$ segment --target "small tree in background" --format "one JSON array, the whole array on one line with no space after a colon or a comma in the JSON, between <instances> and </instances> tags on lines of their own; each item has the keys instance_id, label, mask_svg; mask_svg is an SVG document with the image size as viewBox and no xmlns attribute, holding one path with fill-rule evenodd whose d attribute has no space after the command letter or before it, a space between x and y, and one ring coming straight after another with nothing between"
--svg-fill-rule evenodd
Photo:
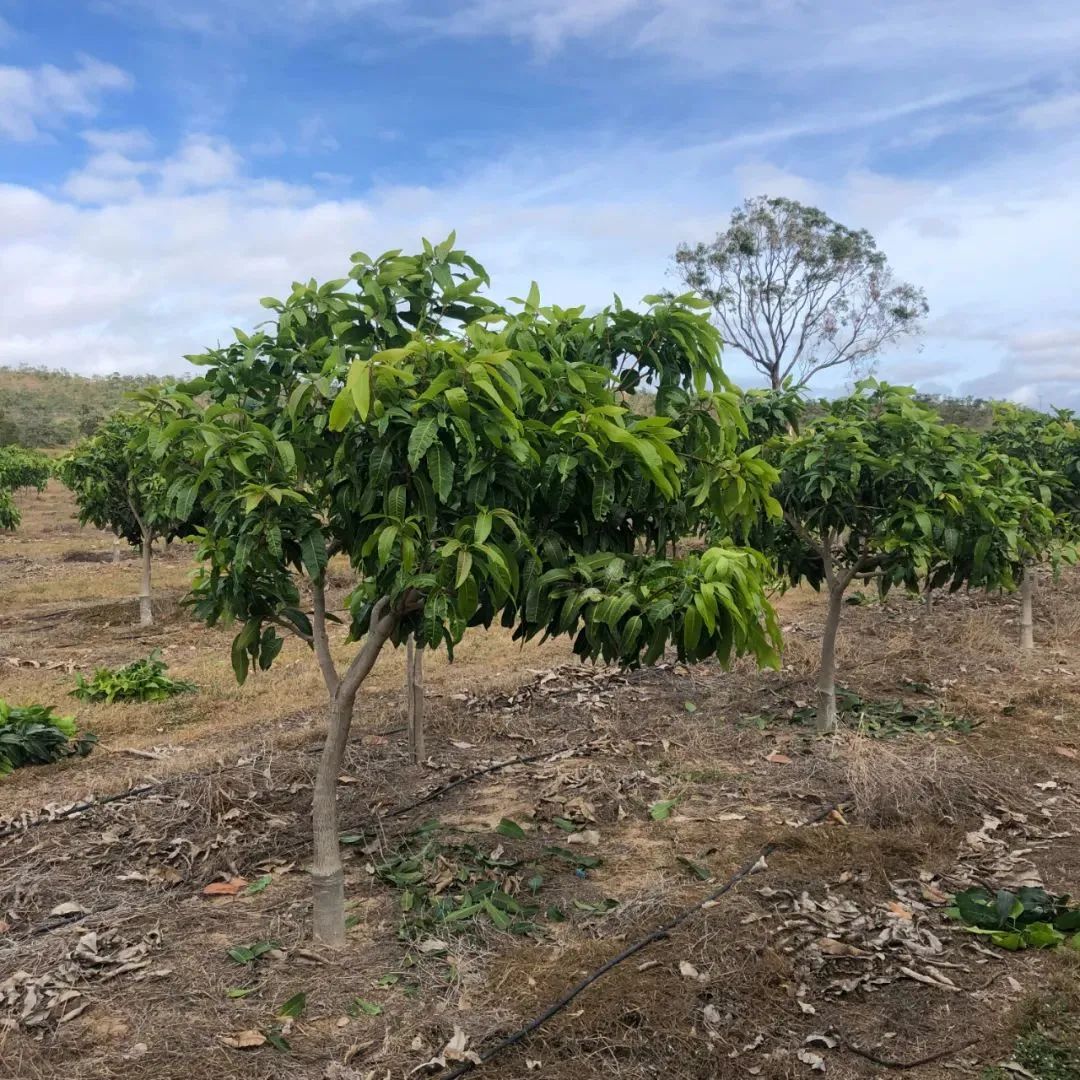
<instances>
[{"instance_id":1,"label":"small tree in background","mask_svg":"<svg viewBox=\"0 0 1080 1080\"><path fill-rule=\"evenodd\" d=\"M675 270L684 284L710 301L725 344L744 353L775 390L792 378L796 387L803 387L820 371L842 366L857 372L887 346L917 331L928 310L924 292L914 286L895 281L884 256L867 230L852 230L832 220L824 212L789 199L764 196L748 200L733 213L727 229L710 243L682 244L675 254Z\"/></svg>"},{"instance_id":2,"label":"small tree in background","mask_svg":"<svg viewBox=\"0 0 1080 1080\"><path fill-rule=\"evenodd\" d=\"M827 414L811 423L797 439L778 439L773 447L781 480L774 491L783 508L783 522L758 534L758 544L772 551L783 575L794 584L804 580L816 589L826 584L828 601L818 680L818 728L824 732L836 728L835 646L845 590L855 577L873 578L883 593L898 585L917 592L932 574L936 584L1013 588L1022 562L1046 547L1051 526L1049 509L1027 492L1023 478L1001 455L985 455L976 436L946 425L915 402L912 390L866 380L850 396L831 403Z\"/></svg>"},{"instance_id":3,"label":"small tree in background","mask_svg":"<svg viewBox=\"0 0 1080 1080\"><path fill-rule=\"evenodd\" d=\"M20 524L21 516L13 498L15 492L21 489L32 488L40 493L44 491L53 471L52 462L43 455L14 446L0 446L0 529L13 530Z\"/></svg>"},{"instance_id":4,"label":"small tree in background","mask_svg":"<svg viewBox=\"0 0 1080 1080\"><path fill-rule=\"evenodd\" d=\"M984 436L984 443L991 450L1006 456L1015 465L1026 484L1030 495L1048 508L1052 515L1053 531L1052 557L1075 561L1077 540L1080 536L1080 425L1070 410L1056 410L1049 414L1008 403L995 403L993 407L993 424ZM1020 644L1024 650L1034 649L1034 623L1033 602L1038 550L1022 566Z\"/></svg>"},{"instance_id":5,"label":"small tree in background","mask_svg":"<svg viewBox=\"0 0 1080 1080\"><path fill-rule=\"evenodd\" d=\"M113 533L117 538L140 548L142 564L139 604L139 625L147 626L153 623L151 596L152 547L154 540L178 534L179 521L165 511L165 482L152 461L146 439L158 433L150 431L145 417L127 413L115 413L101 424L96 434L81 443L60 462L59 475L75 496L81 525L90 524ZM185 507L187 517L191 515L193 507Z\"/></svg>"},{"instance_id":6,"label":"small tree in background","mask_svg":"<svg viewBox=\"0 0 1080 1080\"><path fill-rule=\"evenodd\" d=\"M762 464L738 477L711 467L732 454L744 426L737 401L719 366L717 334L708 321L677 300L640 314L617 307L587 318L578 310L541 307L536 288L514 316L482 297L485 271L449 239L416 255L353 256L349 281L297 283L287 300L263 300L276 318L257 332L195 359L208 368L204 377L156 397L164 427L155 451L177 513L198 503L206 513L199 550L205 566L191 594L195 612L208 622L238 620L231 658L239 679L274 662L284 628L311 645L329 695L328 732L313 793L315 938L336 947L345 941L342 872L335 791L358 691L384 647L414 637L418 648L454 647L469 628L500 622L517 636L569 635L579 655L632 665L654 663L671 643L685 660L753 653L761 663L777 663L778 630L761 585L767 565L758 553L725 544L674 563L656 555L656 538L672 534L668 515L701 514L756 517L766 500L771 470ZM338 552L348 557L360 582L346 600L350 642L359 643L341 668L331 647L325 577L328 560ZM636 416L621 401L646 378L659 387L657 416ZM311 592L305 604L297 579Z\"/></svg>"}]
</instances>

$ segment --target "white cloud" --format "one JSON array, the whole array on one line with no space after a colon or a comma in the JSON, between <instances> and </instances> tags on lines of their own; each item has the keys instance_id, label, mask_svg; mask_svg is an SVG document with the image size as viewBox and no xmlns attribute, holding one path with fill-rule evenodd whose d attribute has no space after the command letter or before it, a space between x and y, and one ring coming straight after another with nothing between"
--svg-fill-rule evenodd
<instances>
[{"instance_id":1,"label":"white cloud","mask_svg":"<svg viewBox=\"0 0 1080 1080\"><path fill-rule=\"evenodd\" d=\"M132 77L118 67L87 56L81 56L77 67L65 70L50 64L34 68L0 66L0 136L19 141L30 141L73 117L90 118L98 113L102 96L108 92L129 90L133 84Z\"/></svg>"},{"instance_id":2,"label":"white cloud","mask_svg":"<svg viewBox=\"0 0 1080 1080\"><path fill-rule=\"evenodd\" d=\"M1080 92L1063 94L1022 108L1017 115L1018 122L1023 126L1039 131L1075 128L1080 124Z\"/></svg>"},{"instance_id":3,"label":"white cloud","mask_svg":"<svg viewBox=\"0 0 1080 1080\"><path fill-rule=\"evenodd\" d=\"M99 152L114 152L118 154L128 155L148 153L153 147L154 141L148 133L139 129L117 129L113 130L89 129L81 132L81 136L92 149Z\"/></svg>"},{"instance_id":4,"label":"white cloud","mask_svg":"<svg viewBox=\"0 0 1080 1080\"><path fill-rule=\"evenodd\" d=\"M350 252L416 245L421 234L437 240L456 227L461 242L493 272L495 296L520 295L534 277L552 303L602 305L617 291L628 303L669 283L668 262L677 241L711 237L743 196L767 192L815 201L838 220L872 229L899 276L927 287L933 311L923 346L884 357L881 371L895 381L912 379L984 393L1043 394L1047 401L1080 399L1080 343L1072 292L1080 264L1073 240L1080 227L1080 149L1063 146L1056 155L1009 159L965 174L963 183L904 181L859 169L829 183L762 160L734 170L730 157L707 144L672 150L640 141L602 147L561 146L562 170L536 180L535 161L555 160L531 144L508 150L504 156L441 186L389 186L355 197L333 197L332 191L252 177L234 147L205 136L192 136L173 154L155 159L127 156L99 140L86 166L53 198L19 186L0 187L0 292L20 314L17 327L0 340L0 363L49 363L83 371L185 370L181 356L230 337L232 326L250 326L263 316L257 298L282 293L295 278L340 276ZM726 358L736 378L749 379L733 352Z\"/></svg>"}]
</instances>

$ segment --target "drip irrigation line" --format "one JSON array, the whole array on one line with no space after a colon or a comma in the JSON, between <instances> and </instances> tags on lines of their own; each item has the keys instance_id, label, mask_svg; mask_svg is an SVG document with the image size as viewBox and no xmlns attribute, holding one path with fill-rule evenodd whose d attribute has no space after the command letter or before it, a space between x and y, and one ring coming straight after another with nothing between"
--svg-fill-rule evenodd
<instances>
[{"instance_id":1,"label":"drip irrigation line","mask_svg":"<svg viewBox=\"0 0 1080 1080\"><path fill-rule=\"evenodd\" d=\"M837 1032L843 1045L851 1052L875 1064L883 1067L904 1070L916 1068L954 1054L973 1045L981 1040L984 1036L977 1036L918 1059L910 1061L901 1061L893 1059L879 1057L853 1043L841 1032Z\"/></svg>"},{"instance_id":2,"label":"drip irrigation line","mask_svg":"<svg viewBox=\"0 0 1080 1080\"><path fill-rule=\"evenodd\" d=\"M439 1075L435 1080L454 1080L485 1065L495 1057L524 1040L565 1008L586 989L616 967L658 941L668 938L672 932L696 914L728 892L751 873L760 862L778 849L779 841L769 841L744 862L729 878L694 904L621 951L572 987L560 998L518 1030L479 1055L479 1061L465 1061L447 1072ZM843 799L825 806L818 814L798 825L804 827L819 823L842 805Z\"/></svg>"}]
</instances>

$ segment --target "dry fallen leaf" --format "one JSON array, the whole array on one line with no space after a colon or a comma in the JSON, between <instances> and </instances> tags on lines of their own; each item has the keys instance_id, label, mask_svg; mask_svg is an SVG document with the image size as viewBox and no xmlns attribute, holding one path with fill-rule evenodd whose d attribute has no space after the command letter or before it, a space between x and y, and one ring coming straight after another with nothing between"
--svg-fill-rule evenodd
<instances>
[{"instance_id":1,"label":"dry fallen leaf","mask_svg":"<svg viewBox=\"0 0 1080 1080\"><path fill-rule=\"evenodd\" d=\"M891 915L902 920L911 921L913 917L912 912L903 905L895 901L890 901L887 906Z\"/></svg>"},{"instance_id":2,"label":"dry fallen leaf","mask_svg":"<svg viewBox=\"0 0 1080 1080\"><path fill-rule=\"evenodd\" d=\"M701 982L707 981L707 976L701 974L695 966L686 961L680 961L679 966L679 971L682 976L688 978Z\"/></svg>"},{"instance_id":3,"label":"dry fallen leaf","mask_svg":"<svg viewBox=\"0 0 1080 1080\"><path fill-rule=\"evenodd\" d=\"M248 885L248 881L244 878L236 877L227 881L221 882L213 882L205 886L202 890L202 894L206 896L235 896Z\"/></svg>"},{"instance_id":4,"label":"dry fallen leaf","mask_svg":"<svg viewBox=\"0 0 1080 1080\"><path fill-rule=\"evenodd\" d=\"M50 916L63 916L81 914L87 914L87 909L77 902L69 901L56 906L50 912Z\"/></svg>"},{"instance_id":5,"label":"dry fallen leaf","mask_svg":"<svg viewBox=\"0 0 1080 1080\"><path fill-rule=\"evenodd\" d=\"M570 834L566 838L567 845L582 845L590 847L595 847L599 845L601 838L598 830L584 830Z\"/></svg>"},{"instance_id":6,"label":"dry fallen leaf","mask_svg":"<svg viewBox=\"0 0 1080 1080\"><path fill-rule=\"evenodd\" d=\"M222 1042L226 1045L238 1049L250 1049L262 1046L267 1042L267 1037L257 1030L246 1030L234 1034L220 1037Z\"/></svg>"},{"instance_id":7,"label":"dry fallen leaf","mask_svg":"<svg viewBox=\"0 0 1080 1080\"><path fill-rule=\"evenodd\" d=\"M1071 759L1077 759L1078 755L1078 751L1072 748L1064 746L1055 746L1055 752L1061 756Z\"/></svg>"},{"instance_id":8,"label":"dry fallen leaf","mask_svg":"<svg viewBox=\"0 0 1080 1080\"><path fill-rule=\"evenodd\" d=\"M773 752L768 755L765 760L771 763L777 764L788 765L793 764L793 760L789 757L779 752Z\"/></svg>"},{"instance_id":9,"label":"dry fallen leaf","mask_svg":"<svg viewBox=\"0 0 1080 1080\"><path fill-rule=\"evenodd\" d=\"M822 954L835 957L861 957L869 954L852 945L827 937L821 937L813 943Z\"/></svg>"},{"instance_id":10,"label":"dry fallen leaf","mask_svg":"<svg viewBox=\"0 0 1080 1080\"><path fill-rule=\"evenodd\" d=\"M801 1049L796 1053L799 1060L810 1067L814 1071L819 1071L824 1072L826 1068L824 1059L819 1055L805 1049Z\"/></svg>"},{"instance_id":11,"label":"dry fallen leaf","mask_svg":"<svg viewBox=\"0 0 1080 1080\"><path fill-rule=\"evenodd\" d=\"M929 902L936 905L942 905L948 903L950 897L931 884L924 884L921 889L922 897Z\"/></svg>"}]
</instances>

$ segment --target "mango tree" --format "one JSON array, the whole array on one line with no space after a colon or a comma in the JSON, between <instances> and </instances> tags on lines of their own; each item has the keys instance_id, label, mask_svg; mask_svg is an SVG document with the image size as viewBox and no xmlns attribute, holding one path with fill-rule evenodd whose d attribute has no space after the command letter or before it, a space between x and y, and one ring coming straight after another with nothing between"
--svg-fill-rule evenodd
<instances>
[{"instance_id":1,"label":"mango tree","mask_svg":"<svg viewBox=\"0 0 1080 1080\"><path fill-rule=\"evenodd\" d=\"M917 592L929 582L956 589L964 585L1013 587L1023 561L1045 546L1050 530L1050 511L1027 492L1019 474L1002 456L984 453L976 436L947 425L914 400L914 391L868 380L858 384L854 395L835 401L795 439L776 439L772 449L781 478L775 492L783 508L783 521L759 534L759 543L770 547L785 578L794 584L805 581L817 590L824 582L829 596L818 679L817 722L820 731L836 728L835 645L845 591L855 577L876 581L882 595L895 585Z\"/></svg>"},{"instance_id":2,"label":"mango tree","mask_svg":"<svg viewBox=\"0 0 1080 1080\"><path fill-rule=\"evenodd\" d=\"M39 492L44 491L52 472L52 464L46 456L11 445L0 447L0 529L11 530L17 528L22 519L13 497L15 491L25 488L32 488Z\"/></svg>"},{"instance_id":3,"label":"mango tree","mask_svg":"<svg viewBox=\"0 0 1080 1080\"><path fill-rule=\"evenodd\" d=\"M1006 456L1015 464L1033 497L1049 508L1053 519L1053 545L1051 554L1055 559L1075 560L1077 541L1080 537L1080 425L1070 410L1058 409L1049 414L1007 403L999 403L994 406L994 423L983 437L987 448ZM1036 559L1026 561L1022 570L1021 595L1020 645L1025 650L1034 649L1034 630L1033 603L1036 575Z\"/></svg>"},{"instance_id":4,"label":"mango tree","mask_svg":"<svg viewBox=\"0 0 1080 1080\"><path fill-rule=\"evenodd\" d=\"M115 413L102 423L95 434L78 445L60 462L59 475L73 493L79 510L79 521L112 532L118 539L140 548L142 565L139 599L140 625L147 626L153 623L151 596L152 546L156 539L176 536L180 523L165 512L165 482L153 464L147 445L147 438L156 435L144 417L128 413Z\"/></svg>"},{"instance_id":5,"label":"mango tree","mask_svg":"<svg viewBox=\"0 0 1080 1080\"><path fill-rule=\"evenodd\" d=\"M723 544L674 563L645 551L644 538L662 534L670 512L754 517L762 512L772 471L763 465L738 476L708 467L730 456L744 427L735 394L721 371L717 333L684 299L656 305L643 314L616 307L596 315L540 305L536 289L513 315L481 295L488 275L450 239L412 256L355 254L347 279L295 284L287 299L265 299L271 322L195 359L207 372L190 383L153 395L164 428L154 453L168 478L174 513L201 505L200 554L204 564L190 598L197 615L208 622L238 621L231 655L238 679L272 664L287 630L312 647L329 695L328 731L313 791L315 939L339 947L345 934L336 788L358 691L385 647L414 637L417 647L453 649L469 628L500 623L516 637L570 636L577 655L630 665L655 663L669 644L687 661L752 653L763 664L777 663L778 629L761 587L766 562L758 552ZM337 554L347 557L359 581L343 602L351 651L330 642L335 617L326 589L326 564ZM647 378L671 399L657 416L635 415L623 402L625 390Z\"/></svg>"}]
</instances>

